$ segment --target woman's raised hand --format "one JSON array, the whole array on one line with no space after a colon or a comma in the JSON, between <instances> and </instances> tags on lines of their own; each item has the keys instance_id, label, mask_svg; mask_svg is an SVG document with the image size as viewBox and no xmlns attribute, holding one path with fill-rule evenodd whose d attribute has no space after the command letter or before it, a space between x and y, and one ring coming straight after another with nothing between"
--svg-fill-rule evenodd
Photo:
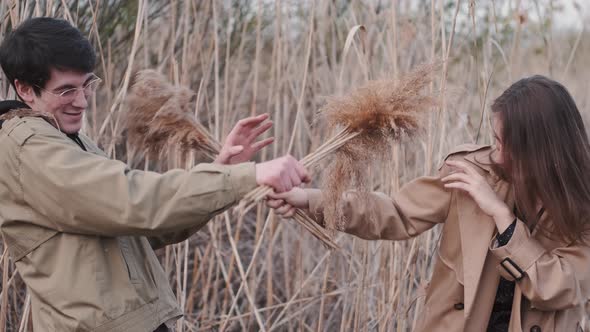
<instances>
[{"instance_id":1,"label":"woman's raised hand","mask_svg":"<svg viewBox=\"0 0 590 332\"><path fill-rule=\"evenodd\" d=\"M505 203L499 198L483 176L478 173L473 167L466 162L449 160L445 163L457 171L441 179L445 188L456 189L467 192L481 209L485 213L493 218L499 231L502 232L512 223L514 217L511 211Z\"/></svg>"}]
</instances>

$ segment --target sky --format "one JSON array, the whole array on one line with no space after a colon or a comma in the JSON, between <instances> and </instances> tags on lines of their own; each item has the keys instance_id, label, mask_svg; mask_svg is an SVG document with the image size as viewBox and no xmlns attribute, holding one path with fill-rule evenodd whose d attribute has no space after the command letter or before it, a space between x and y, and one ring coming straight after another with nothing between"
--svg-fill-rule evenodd
<instances>
[{"instance_id":1,"label":"sky","mask_svg":"<svg viewBox=\"0 0 590 332\"><path fill-rule=\"evenodd\" d=\"M544 16L547 9L551 5L555 8L560 8L554 12L553 17L554 28L559 29L570 29L579 30L585 25L588 27L590 23L590 0L475 0L476 6L487 6L493 3L497 11L506 13L512 11L520 3L520 11L532 20L537 20L539 15Z\"/></svg>"},{"instance_id":2,"label":"sky","mask_svg":"<svg viewBox=\"0 0 590 332\"><path fill-rule=\"evenodd\" d=\"M590 0L561 0L562 5L564 6L563 11L560 15L556 15L555 22L556 28L563 28L574 29L579 30L582 26L582 22L578 13L574 6L574 2L577 3L581 10L584 21L587 27L590 23Z\"/></svg>"}]
</instances>

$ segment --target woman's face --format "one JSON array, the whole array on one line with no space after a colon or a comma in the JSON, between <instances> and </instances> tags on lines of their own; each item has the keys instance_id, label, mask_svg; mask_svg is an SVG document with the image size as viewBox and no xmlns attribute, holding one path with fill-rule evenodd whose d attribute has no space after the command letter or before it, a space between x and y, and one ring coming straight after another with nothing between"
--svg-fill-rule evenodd
<instances>
[{"instance_id":1,"label":"woman's face","mask_svg":"<svg viewBox=\"0 0 590 332\"><path fill-rule=\"evenodd\" d=\"M503 142L501 137L502 129L503 129L502 124L501 118L498 114L494 113L492 116L492 128L495 142L494 143L496 149L493 157L495 162L499 164L503 164Z\"/></svg>"}]
</instances>

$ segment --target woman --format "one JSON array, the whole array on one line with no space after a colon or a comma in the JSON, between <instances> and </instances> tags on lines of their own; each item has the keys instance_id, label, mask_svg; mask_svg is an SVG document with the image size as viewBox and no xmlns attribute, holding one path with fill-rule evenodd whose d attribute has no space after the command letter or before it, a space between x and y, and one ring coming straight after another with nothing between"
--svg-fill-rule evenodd
<instances>
[{"instance_id":1,"label":"woman","mask_svg":"<svg viewBox=\"0 0 590 332\"><path fill-rule=\"evenodd\" d=\"M582 331L586 329L587 305L590 298L590 252L588 231L590 226L590 145L582 119L572 97L561 84L539 75L520 80L507 89L492 105L492 124L496 142L494 147L469 145L460 146L447 156L437 176L419 178L407 184L392 198L380 193L371 193L372 208L365 207L354 192L345 193L341 201L345 223L343 231L367 239L403 240L416 236L439 223L444 223L441 242L431 281L426 294L424 311L418 331ZM291 216L295 207L308 209L318 223L322 223L323 213L320 190L297 188L287 193L274 195L267 203L280 215Z\"/></svg>"}]
</instances>

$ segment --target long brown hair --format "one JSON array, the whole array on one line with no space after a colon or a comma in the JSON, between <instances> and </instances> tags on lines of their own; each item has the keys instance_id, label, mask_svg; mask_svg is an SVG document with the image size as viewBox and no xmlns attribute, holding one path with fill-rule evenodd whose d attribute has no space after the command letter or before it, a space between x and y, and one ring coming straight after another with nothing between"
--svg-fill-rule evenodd
<instances>
[{"instance_id":1,"label":"long brown hair","mask_svg":"<svg viewBox=\"0 0 590 332\"><path fill-rule=\"evenodd\" d=\"M503 147L503 162L500 166L514 187L517 207L526 220L533 221L537 216L537 199L541 200L542 204L552 223L539 226L544 233L554 239L569 241L578 241L587 235L590 224L590 146L583 120L573 99L565 87L556 81L538 75L522 79L513 84L496 99L491 107L493 113L499 116L502 126L500 135Z\"/></svg>"}]
</instances>

